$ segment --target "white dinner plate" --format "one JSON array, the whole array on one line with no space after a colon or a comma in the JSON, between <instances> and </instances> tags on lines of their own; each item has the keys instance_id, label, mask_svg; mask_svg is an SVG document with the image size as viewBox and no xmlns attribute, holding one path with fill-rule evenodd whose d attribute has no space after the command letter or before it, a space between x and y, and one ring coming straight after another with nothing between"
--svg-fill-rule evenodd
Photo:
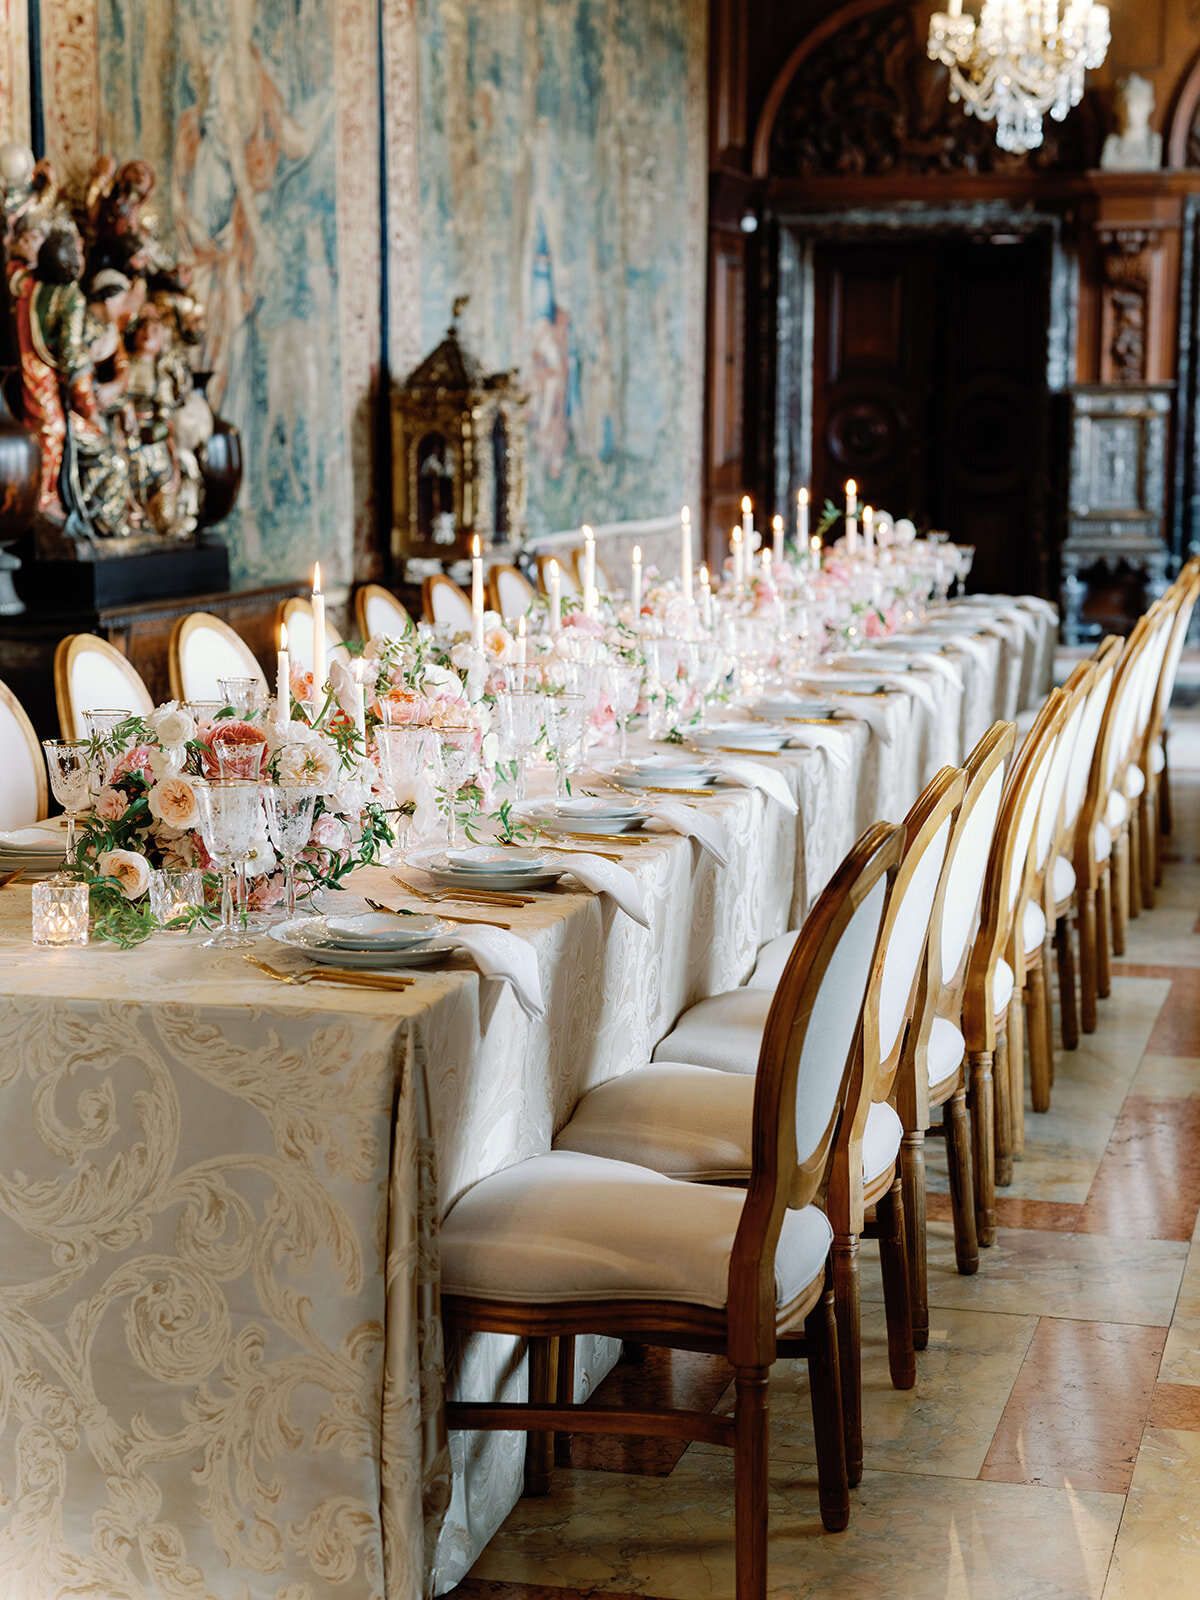
<instances>
[{"instance_id":1,"label":"white dinner plate","mask_svg":"<svg viewBox=\"0 0 1200 1600\"><path fill-rule=\"evenodd\" d=\"M536 849L519 849L488 845L479 845L443 851L437 860L438 867L461 874L486 874L490 876L503 875L517 878L537 875L544 872L547 864L544 853Z\"/></svg>"},{"instance_id":2,"label":"white dinner plate","mask_svg":"<svg viewBox=\"0 0 1200 1600\"><path fill-rule=\"evenodd\" d=\"M443 847L425 847L410 853L405 859L406 864L426 872L441 886L456 888L473 888L502 893L521 893L526 890L552 887L569 867L567 862L549 852L542 852L544 869L536 873L489 872L452 868L445 864Z\"/></svg>"},{"instance_id":3,"label":"white dinner plate","mask_svg":"<svg viewBox=\"0 0 1200 1600\"><path fill-rule=\"evenodd\" d=\"M749 753L778 751L786 747L792 736L793 729L774 722L751 723L735 722L716 724L704 729L696 730L691 736L692 746L703 749L738 750Z\"/></svg>"},{"instance_id":4,"label":"white dinner plate","mask_svg":"<svg viewBox=\"0 0 1200 1600\"><path fill-rule=\"evenodd\" d=\"M418 947L446 933L451 924L445 919L429 914L386 913L368 912L324 917L323 938L318 931L319 942L334 949L365 951L400 950Z\"/></svg>"},{"instance_id":5,"label":"white dinner plate","mask_svg":"<svg viewBox=\"0 0 1200 1600\"><path fill-rule=\"evenodd\" d=\"M761 699L748 707L753 716L776 722L792 722L830 719L836 715L836 706L827 698L789 694Z\"/></svg>"},{"instance_id":6,"label":"white dinner plate","mask_svg":"<svg viewBox=\"0 0 1200 1600\"><path fill-rule=\"evenodd\" d=\"M550 802L554 814L562 819L580 821L586 820L590 822L597 819L616 820L627 817L644 815L643 808L634 803L599 797L578 797Z\"/></svg>"},{"instance_id":7,"label":"white dinner plate","mask_svg":"<svg viewBox=\"0 0 1200 1600\"><path fill-rule=\"evenodd\" d=\"M650 756L633 758L618 764L616 769L645 783L659 783L663 781L695 783L713 781L719 772L710 763L698 762L692 757L682 753L660 753Z\"/></svg>"},{"instance_id":8,"label":"white dinner plate","mask_svg":"<svg viewBox=\"0 0 1200 1600\"><path fill-rule=\"evenodd\" d=\"M839 670L837 674L837 682L826 685L831 692L847 692L857 694L874 695L886 692L887 684L883 679L871 675Z\"/></svg>"},{"instance_id":9,"label":"white dinner plate","mask_svg":"<svg viewBox=\"0 0 1200 1600\"><path fill-rule=\"evenodd\" d=\"M641 805L636 803L620 806L618 810L600 813L580 812L569 815L560 814L553 801L534 801L515 808L515 815L532 823L545 833L568 836L575 833L601 834L614 837L634 832L642 828L650 813Z\"/></svg>"},{"instance_id":10,"label":"white dinner plate","mask_svg":"<svg viewBox=\"0 0 1200 1600\"><path fill-rule=\"evenodd\" d=\"M325 918L300 916L275 925L267 930L268 937L291 949L296 950L317 964L348 969L389 970L432 965L450 955L457 947L443 938L421 945L401 950L356 950L335 948L313 935L313 924L324 925ZM446 923L446 929L453 929L456 924Z\"/></svg>"},{"instance_id":11,"label":"white dinner plate","mask_svg":"<svg viewBox=\"0 0 1200 1600\"><path fill-rule=\"evenodd\" d=\"M890 672L903 672L915 670L917 664L910 657L897 651L867 649L860 653L866 666L878 666Z\"/></svg>"},{"instance_id":12,"label":"white dinner plate","mask_svg":"<svg viewBox=\"0 0 1200 1600\"><path fill-rule=\"evenodd\" d=\"M61 833L40 827L28 827L19 829L0 832L0 854L6 857L17 856L37 856L62 858L65 852L65 839Z\"/></svg>"}]
</instances>

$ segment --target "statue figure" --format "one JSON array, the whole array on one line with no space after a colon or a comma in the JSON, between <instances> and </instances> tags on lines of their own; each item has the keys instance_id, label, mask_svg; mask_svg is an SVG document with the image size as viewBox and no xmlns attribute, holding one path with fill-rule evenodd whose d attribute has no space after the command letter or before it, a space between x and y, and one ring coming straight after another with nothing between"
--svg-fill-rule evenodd
<instances>
[{"instance_id":1,"label":"statue figure","mask_svg":"<svg viewBox=\"0 0 1200 1600\"><path fill-rule=\"evenodd\" d=\"M1108 135L1101 156L1101 169L1112 171L1146 171L1158 169L1162 164L1163 135L1151 129L1149 121L1155 105L1154 85L1135 72L1122 80L1117 86L1117 105L1119 130Z\"/></svg>"}]
</instances>

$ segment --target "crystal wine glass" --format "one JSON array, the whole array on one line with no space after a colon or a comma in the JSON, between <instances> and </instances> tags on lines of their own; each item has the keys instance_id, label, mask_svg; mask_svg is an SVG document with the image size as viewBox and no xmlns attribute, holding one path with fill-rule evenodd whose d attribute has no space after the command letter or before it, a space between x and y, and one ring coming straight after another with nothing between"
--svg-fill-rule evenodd
<instances>
[{"instance_id":1,"label":"crystal wine glass","mask_svg":"<svg viewBox=\"0 0 1200 1600\"><path fill-rule=\"evenodd\" d=\"M242 718L248 717L254 712L263 696L262 685L256 677L231 677L218 679L218 684L226 703Z\"/></svg>"},{"instance_id":2,"label":"crystal wine glass","mask_svg":"<svg viewBox=\"0 0 1200 1600\"><path fill-rule=\"evenodd\" d=\"M625 761L627 755L627 736L628 722L639 702L645 673L642 665L623 661L615 661L607 664L603 670L604 688L618 726L620 758Z\"/></svg>"},{"instance_id":3,"label":"crystal wine glass","mask_svg":"<svg viewBox=\"0 0 1200 1600\"><path fill-rule=\"evenodd\" d=\"M414 825L412 819L405 819L401 808L418 800L422 783L426 782L437 758L436 747L430 730L425 725L400 725L377 728L375 736L377 757L382 779L391 792L396 809L396 841L394 859L398 858L408 844Z\"/></svg>"},{"instance_id":4,"label":"crystal wine glass","mask_svg":"<svg viewBox=\"0 0 1200 1600\"><path fill-rule=\"evenodd\" d=\"M264 784L261 791L270 843L284 862L286 914L290 919L296 915L296 895L295 872L297 860L307 845L312 831L316 794L312 788L275 784Z\"/></svg>"},{"instance_id":5,"label":"crystal wine glass","mask_svg":"<svg viewBox=\"0 0 1200 1600\"><path fill-rule=\"evenodd\" d=\"M208 783L196 783L195 790L202 838L208 853L222 875L221 926L204 944L227 948L247 946L253 940L234 923L234 881L237 869L248 855L259 812L259 786L256 781L218 779Z\"/></svg>"},{"instance_id":6,"label":"crystal wine glass","mask_svg":"<svg viewBox=\"0 0 1200 1600\"><path fill-rule=\"evenodd\" d=\"M76 816L88 809L91 801L92 768L88 741L64 740L44 740L43 744L53 795L67 815L68 825L64 866L73 865L76 853Z\"/></svg>"},{"instance_id":7,"label":"crystal wine glass","mask_svg":"<svg viewBox=\"0 0 1200 1600\"><path fill-rule=\"evenodd\" d=\"M525 764L536 748L543 730L547 696L540 692L523 690L496 695L495 705L499 726L500 740L505 759L512 761L516 773L515 786L518 803L524 801L526 786Z\"/></svg>"},{"instance_id":8,"label":"crystal wine glass","mask_svg":"<svg viewBox=\"0 0 1200 1600\"><path fill-rule=\"evenodd\" d=\"M457 825L456 802L459 792L479 770L480 750L480 731L472 726L443 726L436 729L442 768L442 779L446 795L448 845L452 849L457 845Z\"/></svg>"},{"instance_id":9,"label":"crystal wine glass","mask_svg":"<svg viewBox=\"0 0 1200 1600\"><path fill-rule=\"evenodd\" d=\"M545 723L550 750L556 765L556 796L561 800L568 797L567 771L570 765L572 752L581 741L586 723L587 705L583 696L574 694L547 695L545 702Z\"/></svg>"}]
</instances>

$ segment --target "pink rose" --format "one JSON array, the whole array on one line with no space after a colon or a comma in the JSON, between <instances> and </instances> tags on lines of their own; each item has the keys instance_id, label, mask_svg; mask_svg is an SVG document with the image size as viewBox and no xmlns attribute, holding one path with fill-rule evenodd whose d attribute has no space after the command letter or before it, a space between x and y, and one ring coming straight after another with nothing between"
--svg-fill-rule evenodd
<instances>
[{"instance_id":1,"label":"pink rose","mask_svg":"<svg viewBox=\"0 0 1200 1600\"><path fill-rule=\"evenodd\" d=\"M588 616L583 611L575 611L568 614L563 620L563 626L574 628L597 638L603 638L605 631L603 623L597 618Z\"/></svg>"},{"instance_id":2,"label":"pink rose","mask_svg":"<svg viewBox=\"0 0 1200 1600\"><path fill-rule=\"evenodd\" d=\"M152 750L150 746L142 744L123 752L113 765L110 775L110 783L114 784L121 778L129 776L141 777L150 783L153 776L151 765Z\"/></svg>"},{"instance_id":3,"label":"pink rose","mask_svg":"<svg viewBox=\"0 0 1200 1600\"><path fill-rule=\"evenodd\" d=\"M282 872L256 878L248 894L249 907L256 910L269 910L281 902L285 894L285 880Z\"/></svg>"},{"instance_id":4,"label":"pink rose","mask_svg":"<svg viewBox=\"0 0 1200 1600\"><path fill-rule=\"evenodd\" d=\"M101 820L111 822L119 820L128 808L128 802L125 796L110 786L105 786L100 791L95 802L95 813Z\"/></svg>"},{"instance_id":5,"label":"pink rose","mask_svg":"<svg viewBox=\"0 0 1200 1600\"><path fill-rule=\"evenodd\" d=\"M303 705L315 704L317 695L313 672L306 672L298 665L292 665L289 680L290 692L293 699Z\"/></svg>"},{"instance_id":6,"label":"pink rose","mask_svg":"<svg viewBox=\"0 0 1200 1600\"><path fill-rule=\"evenodd\" d=\"M349 848L351 841L350 831L345 823L330 813L324 813L315 823L310 836L310 844L317 846L335 853L339 853Z\"/></svg>"}]
</instances>

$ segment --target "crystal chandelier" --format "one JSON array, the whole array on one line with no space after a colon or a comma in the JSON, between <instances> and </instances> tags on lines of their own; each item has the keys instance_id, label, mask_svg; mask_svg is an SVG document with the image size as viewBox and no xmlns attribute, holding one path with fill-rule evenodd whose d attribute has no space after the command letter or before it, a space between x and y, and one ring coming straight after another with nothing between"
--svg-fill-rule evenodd
<instances>
[{"instance_id":1,"label":"crystal chandelier","mask_svg":"<svg viewBox=\"0 0 1200 1600\"><path fill-rule=\"evenodd\" d=\"M1085 71L1102 65L1110 41L1108 7L1088 0L1064 0L1060 19L1060 0L983 0L979 21L962 13L962 0L948 0L948 10L932 15L927 48L929 57L946 65L951 76L950 100L963 102L966 111L985 121L996 119L998 146L1009 152L1024 152L1042 145L1042 120L1046 112L1060 122L1082 97Z\"/></svg>"}]
</instances>

